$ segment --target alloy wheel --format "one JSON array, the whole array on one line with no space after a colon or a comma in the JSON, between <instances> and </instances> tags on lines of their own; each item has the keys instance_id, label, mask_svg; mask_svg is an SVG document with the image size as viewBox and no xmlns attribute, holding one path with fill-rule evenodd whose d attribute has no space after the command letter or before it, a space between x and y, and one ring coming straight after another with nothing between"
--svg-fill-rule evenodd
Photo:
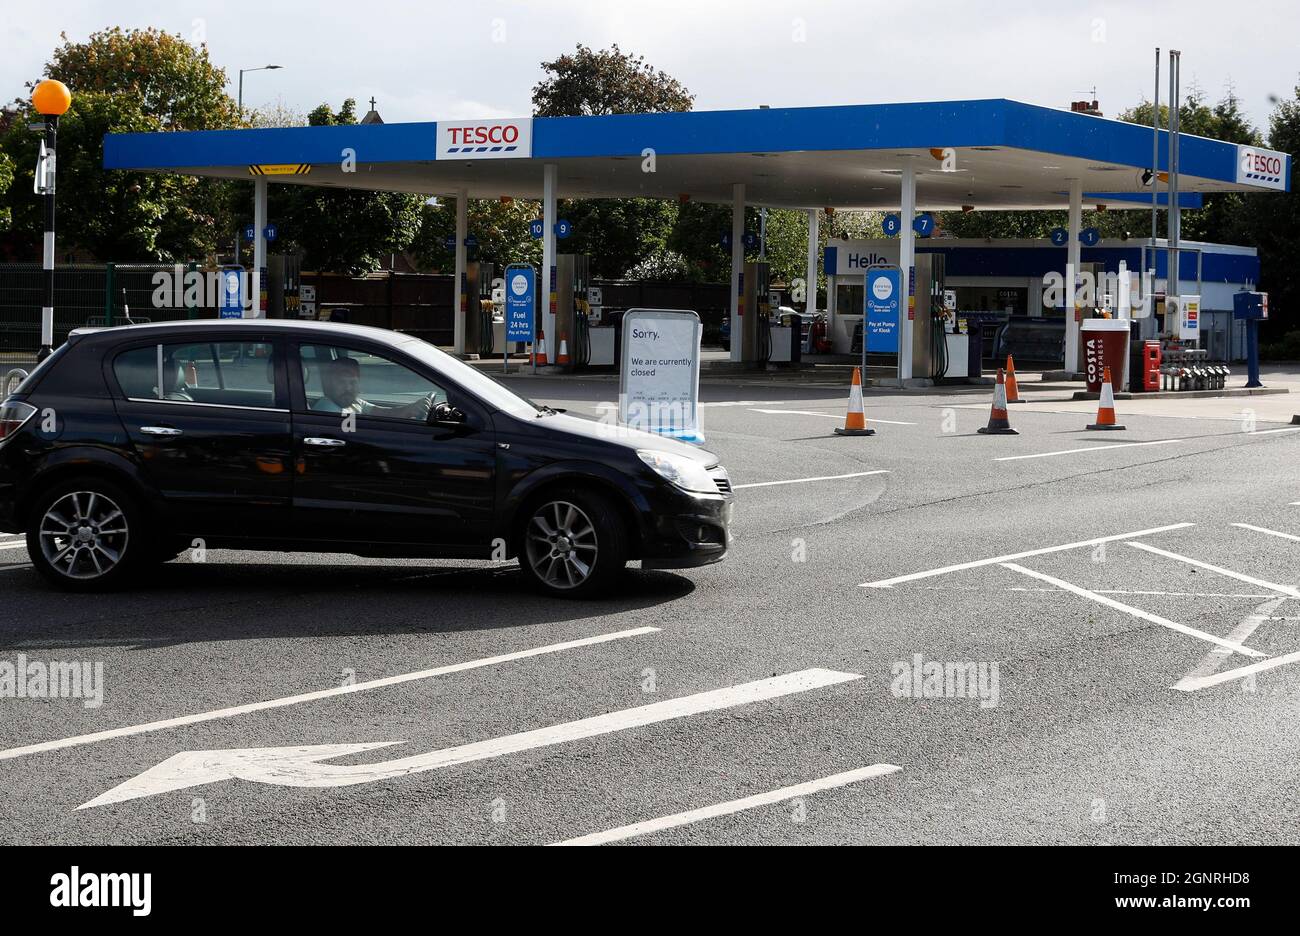
<instances>
[{"instance_id":1,"label":"alloy wheel","mask_svg":"<svg viewBox=\"0 0 1300 936\"><path fill-rule=\"evenodd\" d=\"M129 531L126 516L118 504L104 494L91 491L78 491L65 494L49 506L42 518L39 529L40 550L50 567L69 578L84 580L99 578L107 574L121 562L128 543Z\"/></svg>"},{"instance_id":2,"label":"alloy wheel","mask_svg":"<svg viewBox=\"0 0 1300 936\"><path fill-rule=\"evenodd\" d=\"M571 589L582 585L592 574L599 553L595 526L585 512L575 504L565 501L552 501L538 508L529 522L526 534L526 557L534 574L549 587L560 589Z\"/></svg>"}]
</instances>

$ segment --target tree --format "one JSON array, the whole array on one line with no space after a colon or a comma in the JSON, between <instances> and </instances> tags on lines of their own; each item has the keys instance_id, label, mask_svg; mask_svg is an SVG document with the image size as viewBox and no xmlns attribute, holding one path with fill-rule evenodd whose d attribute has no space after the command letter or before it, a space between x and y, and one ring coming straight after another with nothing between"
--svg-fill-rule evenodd
<instances>
[{"instance_id":1,"label":"tree","mask_svg":"<svg viewBox=\"0 0 1300 936\"><path fill-rule=\"evenodd\" d=\"M2 199L12 183L14 175L14 164L7 154L0 152L0 199ZM6 205L0 200L0 231L5 231L9 229L11 221L11 211Z\"/></svg>"},{"instance_id":2,"label":"tree","mask_svg":"<svg viewBox=\"0 0 1300 936\"><path fill-rule=\"evenodd\" d=\"M505 202L494 200L476 199L469 201L467 212L467 231L478 240L477 257L504 265L517 262L541 265L541 241L531 237L528 224L539 215L537 202L513 200ZM445 272L454 271L454 252L446 247L447 240L455 235L455 199L439 199L435 202L422 205L420 227L409 249L420 267Z\"/></svg>"},{"instance_id":3,"label":"tree","mask_svg":"<svg viewBox=\"0 0 1300 936\"><path fill-rule=\"evenodd\" d=\"M693 97L683 85L664 72L653 68L641 57L622 52L617 45L597 52L579 43L575 52L541 64L546 77L532 91L535 116L569 116L686 111L692 109ZM565 218L573 223L573 234L563 249L589 254L592 276L620 277L650 255L664 251L678 213L674 203L653 199L566 199L562 208Z\"/></svg>"},{"instance_id":4,"label":"tree","mask_svg":"<svg viewBox=\"0 0 1300 936\"><path fill-rule=\"evenodd\" d=\"M1300 329L1300 272L1294 263L1296 246L1300 241L1300 177L1293 158L1290 191L1283 193L1261 193L1246 196L1243 212L1247 217L1251 240L1258 247L1261 266L1261 280L1258 286L1270 293L1270 321L1264 326L1270 338L1279 338L1286 332ZM1290 98L1278 101L1270 117L1268 148L1292 154L1300 153L1300 85ZM1292 343L1300 343L1299 336Z\"/></svg>"},{"instance_id":5,"label":"tree","mask_svg":"<svg viewBox=\"0 0 1300 936\"><path fill-rule=\"evenodd\" d=\"M285 249L303 252L303 269L356 275L376 270L385 265L391 256L409 248L419 230L424 196L404 193L375 192L304 185L271 186L268 196L268 210L283 233ZM310 126L344 125L357 123L355 99L347 99L337 113L322 103L307 116Z\"/></svg>"},{"instance_id":6,"label":"tree","mask_svg":"<svg viewBox=\"0 0 1300 936\"><path fill-rule=\"evenodd\" d=\"M694 98L680 82L645 62L643 57L622 52L617 44L606 50L595 51L579 43L575 53L562 55L554 61L541 63L547 76L533 88L534 116L576 116L655 112L687 111L692 109Z\"/></svg>"},{"instance_id":7,"label":"tree","mask_svg":"<svg viewBox=\"0 0 1300 936\"><path fill-rule=\"evenodd\" d=\"M221 180L102 169L103 137L106 133L205 129L235 125L236 105L224 92L225 72L210 63L206 49L154 29L126 31L116 28L93 34L85 43L72 43L65 36L46 67L46 74L67 84L74 94L71 107L60 121L58 145L59 239L64 247L79 247L104 260L173 262L209 255L234 230L235 218L229 203L234 184ZM43 223L40 200L30 194L39 134L28 129L28 123L40 120L25 97L15 100L15 115L0 132L0 152L18 167L8 193L0 193L0 210L11 212L14 249L20 256L39 257Z\"/></svg>"}]
</instances>

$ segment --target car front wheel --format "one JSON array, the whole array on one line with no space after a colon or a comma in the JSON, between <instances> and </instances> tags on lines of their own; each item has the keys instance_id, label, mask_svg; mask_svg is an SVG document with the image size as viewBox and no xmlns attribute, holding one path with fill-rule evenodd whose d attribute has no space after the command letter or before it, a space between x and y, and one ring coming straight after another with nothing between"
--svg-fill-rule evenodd
<instances>
[{"instance_id":1,"label":"car front wheel","mask_svg":"<svg viewBox=\"0 0 1300 936\"><path fill-rule=\"evenodd\" d=\"M527 511L518 552L521 569L532 586L551 596L575 598L590 597L606 593L624 571L628 555L627 532L615 505L604 495L576 490L566 490L549 494L535 501Z\"/></svg>"}]
</instances>

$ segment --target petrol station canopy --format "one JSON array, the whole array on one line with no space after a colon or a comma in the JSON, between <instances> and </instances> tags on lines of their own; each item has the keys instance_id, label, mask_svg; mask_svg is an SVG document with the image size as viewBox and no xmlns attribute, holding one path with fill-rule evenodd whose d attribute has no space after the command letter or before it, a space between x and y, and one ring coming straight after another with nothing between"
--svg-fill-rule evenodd
<instances>
[{"instance_id":1,"label":"petrol station canopy","mask_svg":"<svg viewBox=\"0 0 1300 936\"><path fill-rule=\"evenodd\" d=\"M746 204L790 208L884 209L899 207L900 177L910 166L916 179L917 209L1058 209L1068 206L1071 183L1081 182L1085 207L1150 208L1152 190L1143 177L1154 159L1151 127L1002 99L985 100L574 117L549 117L258 129L112 134L105 136L104 167L246 180L255 176L296 184L488 198L543 198L543 165L557 166L557 194L563 198L648 197L730 204L735 184L743 184ZM1290 190L1290 155L1180 133L1179 207L1196 208L1205 192ZM1161 130L1157 171L1167 170L1169 134ZM1167 204L1162 185L1158 203Z\"/></svg>"}]
</instances>

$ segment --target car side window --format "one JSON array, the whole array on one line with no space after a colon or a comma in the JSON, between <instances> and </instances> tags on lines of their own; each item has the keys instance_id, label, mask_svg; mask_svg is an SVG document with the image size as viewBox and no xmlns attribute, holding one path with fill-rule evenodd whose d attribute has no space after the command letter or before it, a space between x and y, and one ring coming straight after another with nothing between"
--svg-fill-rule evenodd
<instances>
[{"instance_id":1,"label":"car side window","mask_svg":"<svg viewBox=\"0 0 1300 936\"><path fill-rule=\"evenodd\" d=\"M447 400L447 394L441 386L403 365L367 350L320 344L303 344L299 350L306 406L312 412L368 416L425 422L432 406Z\"/></svg>"},{"instance_id":2,"label":"car side window","mask_svg":"<svg viewBox=\"0 0 1300 936\"><path fill-rule=\"evenodd\" d=\"M276 394L274 346L267 342L205 342L163 343L125 351L114 359L114 374L127 398L252 408L276 408Z\"/></svg>"}]
</instances>

